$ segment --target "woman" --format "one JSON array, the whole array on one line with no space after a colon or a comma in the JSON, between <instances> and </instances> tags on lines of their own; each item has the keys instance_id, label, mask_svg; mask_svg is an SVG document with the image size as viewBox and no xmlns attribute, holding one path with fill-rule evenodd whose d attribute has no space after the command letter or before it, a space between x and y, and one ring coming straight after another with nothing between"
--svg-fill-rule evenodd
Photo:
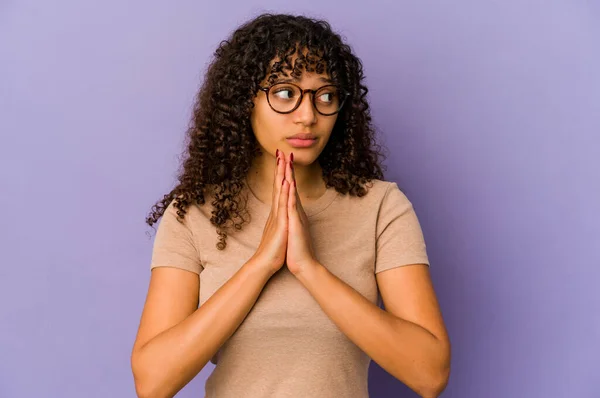
<instances>
[{"instance_id":1,"label":"woman","mask_svg":"<svg viewBox=\"0 0 600 398\"><path fill-rule=\"evenodd\" d=\"M219 46L200 91L188 135L187 155L177 186L155 206L147 221L151 226L161 218L153 247L150 285L131 359L137 394L142 397L173 397L211 360L216 366L206 383L206 397L367 397L368 366L372 359L423 397L435 397L445 388L449 376L450 344L429 275L429 264L422 232L411 203L394 182L384 182L374 142L361 62L327 23L299 16L264 14L242 26ZM386 310L377 306L382 298Z\"/></svg>"}]
</instances>

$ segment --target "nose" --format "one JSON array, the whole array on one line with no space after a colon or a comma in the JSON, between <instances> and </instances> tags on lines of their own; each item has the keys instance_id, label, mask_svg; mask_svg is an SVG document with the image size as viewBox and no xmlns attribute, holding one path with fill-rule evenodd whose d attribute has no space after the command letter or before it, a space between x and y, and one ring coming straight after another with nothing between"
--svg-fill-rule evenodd
<instances>
[{"instance_id":1,"label":"nose","mask_svg":"<svg viewBox=\"0 0 600 398\"><path fill-rule=\"evenodd\" d=\"M303 96L302 101L294 113L296 116L297 120L305 124L312 124L316 122L316 116L317 112L313 104L313 98L314 92L305 92Z\"/></svg>"}]
</instances>

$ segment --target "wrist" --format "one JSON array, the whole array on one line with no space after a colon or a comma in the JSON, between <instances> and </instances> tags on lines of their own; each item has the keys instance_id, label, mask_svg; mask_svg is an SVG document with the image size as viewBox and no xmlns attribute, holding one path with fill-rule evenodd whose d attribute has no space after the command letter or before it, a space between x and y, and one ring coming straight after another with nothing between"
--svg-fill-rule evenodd
<instances>
[{"instance_id":1,"label":"wrist","mask_svg":"<svg viewBox=\"0 0 600 398\"><path fill-rule=\"evenodd\" d=\"M243 265L254 273L263 277L268 280L278 271L265 262L253 257Z\"/></svg>"},{"instance_id":2,"label":"wrist","mask_svg":"<svg viewBox=\"0 0 600 398\"><path fill-rule=\"evenodd\" d=\"M303 282L312 278L323 268L323 265L316 261L312 261L306 264L305 264L298 269L294 274L299 280Z\"/></svg>"}]
</instances>

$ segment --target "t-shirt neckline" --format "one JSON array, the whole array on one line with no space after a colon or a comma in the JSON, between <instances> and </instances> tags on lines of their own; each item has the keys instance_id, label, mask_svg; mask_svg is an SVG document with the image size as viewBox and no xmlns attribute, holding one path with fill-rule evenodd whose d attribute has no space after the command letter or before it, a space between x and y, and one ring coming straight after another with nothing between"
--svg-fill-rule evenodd
<instances>
[{"instance_id":1,"label":"t-shirt neckline","mask_svg":"<svg viewBox=\"0 0 600 398\"><path fill-rule=\"evenodd\" d=\"M311 217L321 212L331 205L338 195L338 193L334 187L327 187L325 193L318 198L310 202L302 203L302 206L308 218ZM265 203L260 200L248 186L247 180L245 180L246 188L248 195L248 202L267 212L271 210L271 203Z\"/></svg>"}]
</instances>

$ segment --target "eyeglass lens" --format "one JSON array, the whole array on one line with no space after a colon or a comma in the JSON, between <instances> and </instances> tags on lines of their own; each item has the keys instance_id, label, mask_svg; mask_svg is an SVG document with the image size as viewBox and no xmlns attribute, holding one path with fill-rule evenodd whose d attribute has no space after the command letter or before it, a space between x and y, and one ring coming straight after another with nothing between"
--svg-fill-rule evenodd
<instances>
[{"instance_id":1,"label":"eyeglass lens","mask_svg":"<svg viewBox=\"0 0 600 398\"><path fill-rule=\"evenodd\" d=\"M288 112L295 108L300 99L301 93L300 88L294 85L287 83L281 83L273 85L269 91L269 102L273 109L279 112ZM330 85L320 88L315 94L314 102L318 111L324 114L332 114L339 110L341 102L340 100L339 91L336 86Z\"/></svg>"}]
</instances>

